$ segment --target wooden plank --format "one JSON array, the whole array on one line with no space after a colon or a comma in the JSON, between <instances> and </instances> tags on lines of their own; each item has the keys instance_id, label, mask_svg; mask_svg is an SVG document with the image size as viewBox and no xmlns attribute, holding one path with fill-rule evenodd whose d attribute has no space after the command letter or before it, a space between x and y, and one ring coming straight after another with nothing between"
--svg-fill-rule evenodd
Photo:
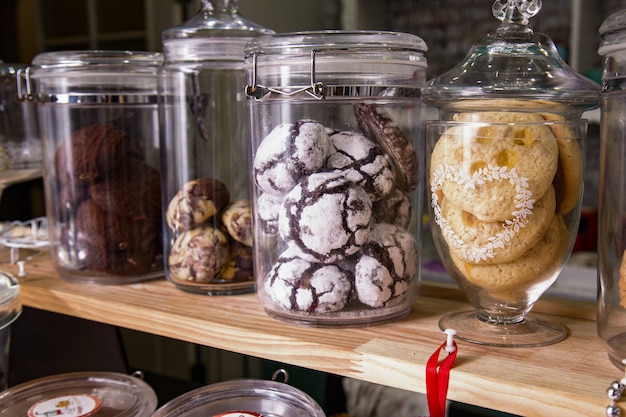
<instances>
[{"instance_id":1,"label":"wooden plank","mask_svg":"<svg viewBox=\"0 0 626 417\"><path fill-rule=\"evenodd\" d=\"M267 315L254 294L219 297L184 293L165 280L117 286L82 285L65 282L58 277L46 256L25 266L27 275L21 279L21 294L24 305L222 349L417 392L425 392L424 377L426 360L445 339L437 325L439 318L447 312L470 308L460 293L450 286L425 284L411 314L404 319L367 328L325 329L298 326L273 319ZM605 391L611 382L624 376L609 361L596 332L593 304L558 300L544 300L537 305L537 312L558 313L552 316L567 326L571 333L567 340L551 346L521 349L494 348L459 342L459 354L451 374L449 399L526 416L564 415L585 417L603 414L608 401ZM0 265L0 268L18 274L15 265Z\"/></svg>"}]
</instances>

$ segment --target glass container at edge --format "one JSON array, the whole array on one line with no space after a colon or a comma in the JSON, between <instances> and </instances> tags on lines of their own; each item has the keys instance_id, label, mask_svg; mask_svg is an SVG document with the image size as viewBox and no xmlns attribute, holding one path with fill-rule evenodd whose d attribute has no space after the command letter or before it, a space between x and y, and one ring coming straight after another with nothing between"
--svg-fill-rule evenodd
<instances>
[{"instance_id":1,"label":"glass container at edge","mask_svg":"<svg viewBox=\"0 0 626 417\"><path fill-rule=\"evenodd\" d=\"M160 72L161 112L161 139L163 176L164 238L164 254L166 277L178 288L188 292L216 295L236 294L253 291L251 218L249 199L247 144L248 138L248 125L245 93L246 75L244 68L244 47L252 37L273 32L250 21L239 14L236 0L203 0L200 11L181 26L163 31L163 41L165 62Z\"/></svg>"},{"instance_id":2,"label":"glass container at edge","mask_svg":"<svg viewBox=\"0 0 626 417\"><path fill-rule=\"evenodd\" d=\"M534 304L556 280L569 257L579 224L584 166L586 122L582 117L583 112L598 106L600 86L575 72L562 60L550 38L532 30L528 21L541 9L541 1L494 1L492 9L495 17L502 22L495 33L488 33L477 40L463 61L449 71L429 81L423 92L424 100L439 109L439 121L427 122L427 190L434 242L445 268L468 298L474 310L450 313L440 320L440 328L455 328L458 338L475 343L504 347L531 347L556 343L567 336L567 329L561 324L534 314L529 314Z\"/></svg>"},{"instance_id":3,"label":"glass container at edge","mask_svg":"<svg viewBox=\"0 0 626 417\"><path fill-rule=\"evenodd\" d=\"M598 299L597 326L598 334L604 345L613 364L623 370L626 357L626 258L623 253L626 248L626 196L624 192L626 181L626 143L624 139L626 132L625 124L626 114L626 9L608 16L599 29L601 39L598 52L603 58L601 110L600 153L600 187L598 211Z\"/></svg>"}]
</instances>

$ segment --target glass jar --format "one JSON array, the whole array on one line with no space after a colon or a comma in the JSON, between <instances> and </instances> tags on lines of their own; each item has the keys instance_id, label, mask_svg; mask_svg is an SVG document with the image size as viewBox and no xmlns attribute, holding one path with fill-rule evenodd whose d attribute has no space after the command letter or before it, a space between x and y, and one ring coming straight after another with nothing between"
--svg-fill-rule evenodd
<instances>
[{"instance_id":1,"label":"glass jar","mask_svg":"<svg viewBox=\"0 0 626 417\"><path fill-rule=\"evenodd\" d=\"M599 52L603 59L601 110L600 155L600 171L598 215L598 273L599 281L597 323L598 334L607 350L610 359L619 369L624 369L623 361L626 357L626 255L626 196L624 192L626 177L626 143L624 139L626 132L626 92L624 88L626 84L626 10L610 15L602 24L599 30L601 37Z\"/></svg>"},{"instance_id":2,"label":"glass jar","mask_svg":"<svg viewBox=\"0 0 626 417\"><path fill-rule=\"evenodd\" d=\"M150 417L157 407L157 397L153 389L139 377L109 372L75 372L44 377L11 387L0 394L0 408L2 417L48 416L59 415L81 417L91 416L96 417Z\"/></svg>"},{"instance_id":3,"label":"glass jar","mask_svg":"<svg viewBox=\"0 0 626 417\"><path fill-rule=\"evenodd\" d=\"M162 98L162 164L164 172L164 252L166 277L178 288L190 292L217 295L236 294L255 290L252 267L252 243L247 146L248 129L245 93L244 48L248 40L257 35L272 32L249 21L238 14L236 0L205 1L199 13L181 26L166 30L163 35L165 61L160 73L160 87Z\"/></svg>"},{"instance_id":4,"label":"glass jar","mask_svg":"<svg viewBox=\"0 0 626 417\"><path fill-rule=\"evenodd\" d=\"M535 302L555 281L569 258L580 221L585 153L586 121L582 119L583 111L598 107L600 86L572 70L560 57L554 44L548 36L532 31L529 21L541 9L541 2L534 0L495 1L491 11L501 23L497 30L482 36L474 44L464 60L449 71L429 81L423 92L423 99L439 109L439 121L428 122L426 136L429 197L433 237L443 265L470 301L474 310L451 313L441 318L439 325L442 330L449 328L457 330L456 337L474 343L506 347L530 347L556 343L566 337L567 331L562 324L529 313Z\"/></svg>"},{"instance_id":5,"label":"glass jar","mask_svg":"<svg viewBox=\"0 0 626 417\"><path fill-rule=\"evenodd\" d=\"M20 288L18 280L13 276L6 272L0 271L0 391L6 390L8 382L8 369L10 350L10 343L11 325L20 315L22 311L22 305L20 297Z\"/></svg>"},{"instance_id":6,"label":"glass jar","mask_svg":"<svg viewBox=\"0 0 626 417\"><path fill-rule=\"evenodd\" d=\"M27 66L22 64L0 62L0 183L3 187L13 183L28 180L41 176L42 156L41 140L39 136L36 109L35 105L31 102L23 100L18 100L17 79Z\"/></svg>"},{"instance_id":7,"label":"glass jar","mask_svg":"<svg viewBox=\"0 0 626 417\"><path fill-rule=\"evenodd\" d=\"M285 34L255 38L246 48L250 123L252 192L254 223L254 260L258 296L269 315L289 322L317 326L364 326L402 317L410 311L420 280L420 239L422 176L424 104L420 101L420 89L426 80L425 42L417 36L392 32L358 31L322 31Z\"/></svg>"},{"instance_id":8,"label":"glass jar","mask_svg":"<svg viewBox=\"0 0 626 417\"><path fill-rule=\"evenodd\" d=\"M158 409L151 417L207 417L211 416L236 417L325 417L324 412L314 399L302 391L283 382L246 379L222 382L195 389L172 400Z\"/></svg>"},{"instance_id":9,"label":"glass jar","mask_svg":"<svg viewBox=\"0 0 626 417\"><path fill-rule=\"evenodd\" d=\"M160 165L158 126L158 100L157 73L163 58L157 53L122 51L62 51L42 53L35 57L25 76L24 94L37 102L41 136L45 144L44 183L50 242L53 263L63 279L80 283L119 284L163 276Z\"/></svg>"}]
</instances>

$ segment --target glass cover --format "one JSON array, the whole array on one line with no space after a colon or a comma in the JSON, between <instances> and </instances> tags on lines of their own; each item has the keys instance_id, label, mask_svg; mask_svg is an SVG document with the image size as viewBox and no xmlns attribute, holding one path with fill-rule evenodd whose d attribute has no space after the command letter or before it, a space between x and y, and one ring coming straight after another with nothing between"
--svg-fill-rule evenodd
<instances>
[{"instance_id":1,"label":"glass cover","mask_svg":"<svg viewBox=\"0 0 626 417\"><path fill-rule=\"evenodd\" d=\"M198 59L234 60L243 61L243 50L249 38L262 34L270 34L274 32L247 19L239 14L237 0L202 0L201 10L190 19L179 26L165 30L162 35L164 46L164 51L168 59L188 61Z\"/></svg>"},{"instance_id":2,"label":"glass cover","mask_svg":"<svg viewBox=\"0 0 626 417\"><path fill-rule=\"evenodd\" d=\"M529 25L529 19L537 13L541 6L541 0L496 0L493 6L493 15L503 22L495 33L488 33L477 40L465 58L451 70L430 81L424 92L425 100L440 108L483 108L487 106L499 109L532 108L542 109L562 113L570 112L579 113L598 105L600 89L596 83L575 72L563 61L551 39L543 34L534 32Z\"/></svg>"},{"instance_id":3,"label":"glass cover","mask_svg":"<svg viewBox=\"0 0 626 417\"><path fill-rule=\"evenodd\" d=\"M599 28L599 32L602 37L598 53L602 55L618 50L623 50L626 45L626 9L613 14L606 18Z\"/></svg>"},{"instance_id":4,"label":"glass cover","mask_svg":"<svg viewBox=\"0 0 626 417\"><path fill-rule=\"evenodd\" d=\"M76 372L45 377L11 387L0 394L0 417L21 417L39 415L62 415L104 417L147 417L152 415L157 405L157 397L152 388L139 378L122 374L103 372L90 373L86 372ZM71 410L72 404L78 404L82 401L82 414ZM85 400L89 401L88 405Z\"/></svg>"},{"instance_id":5,"label":"glass cover","mask_svg":"<svg viewBox=\"0 0 626 417\"><path fill-rule=\"evenodd\" d=\"M191 417L232 416L295 417L325 417L324 413L320 406L307 394L283 382L258 380L250 380L229 381L210 385L191 391L172 400L157 410L153 417Z\"/></svg>"}]
</instances>

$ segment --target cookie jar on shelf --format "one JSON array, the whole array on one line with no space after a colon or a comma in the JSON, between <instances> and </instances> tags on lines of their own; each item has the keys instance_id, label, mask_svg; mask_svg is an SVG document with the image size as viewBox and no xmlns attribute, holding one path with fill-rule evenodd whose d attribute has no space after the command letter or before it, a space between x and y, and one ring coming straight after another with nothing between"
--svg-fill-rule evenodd
<instances>
[{"instance_id":1,"label":"cookie jar on shelf","mask_svg":"<svg viewBox=\"0 0 626 417\"><path fill-rule=\"evenodd\" d=\"M42 175L42 145L38 130L36 107L31 101L18 100L17 87L17 80L19 76L25 69L27 65L19 63L4 63L0 61L0 190L12 184L37 178Z\"/></svg>"},{"instance_id":2,"label":"cookie jar on shelf","mask_svg":"<svg viewBox=\"0 0 626 417\"><path fill-rule=\"evenodd\" d=\"M214 295L236 294L254 291L252 260L252 224L250 207L247 140L248 127L245 92L244 46L252 37L273 32L246 19L239 14L236 0L203 0L201 10L183 25L165 30L163 34L164 63L160 72L159 85L162 99L161 108L161 137L164 199L164 253L166 278L178 288L189 292Z\"/></svg>"},{"instance_id":3,"label":"cookie jar on shelf","mask_svg":"<svg viewBox=\"0 0 626 417\"><path fill-rule=\"evenodd\" d=\"M163 276L160 165L158 126L158 96L157 73L162 61L160 53L110 50L45 52L36 56L25 72L20 87L20 95L37 103L40 133L44 144L44 188L52 262L62 278L73 283L120 284L139 281Z\"/></svg>"},{"instance_id":4,"label":"cookie jar on shelf","mask_svg":"<svg viewBox=\"0 0 626 417\"><path fill-rule=\"evenodd\" d=\"M0 391L5 390L8 385L11 330L11 325L22 314L22 305L20 293L20 287L18 279L8 273L0 271Z\"/></svg>"},{"instance_id":5,"label":"cookie jar on shelf","mask_svg":"<svg viewBox=\"0 0 626 417\"><path fill-rule=\"evenodd\" d=\"M505 347L530 347L555 343L566 337L567 331L561 324L528 314L537 300L556 280L569 257L579 225L584 167L586 124L582 113L599 105L600 86L572 70L559 55L554 44L548 36L533 31L529 23L531 18L541 10L541 0L498 0L493 3L493 15L502 22L495 32L484 35L475 42L465 59L449 71L429 81L424 91L424 100L439 109L439 120L428 122L426 128L428 195L434 242L445 268L468 298L474 310L448 314L440 320L440 329L455 328L458 338L475 343Z\"/></svg>"},{"instance_id":6,"label":"cookie jar on shelf","mask_svg":"<svg viewBox=\"0 0 626 417\"><path fill-rule=\"evenodd\" d=\"M393 32L359 31L320 31L280 34L256 38L245 48L248 79L252 203L254 220L254 261L258 296L269 316L292 323L314 326L365 326L399 318L408 314L418 290L420 278L420 239L422 176L424 105L419 97L426 75L425 42L415 35Z\"/></svg>"},{"instance_id":7,"label":"cookie jar on shelf","mask_svg":"<svg viewBox=\"0 0 626 417\"><path fill-rule=\"evenodd\" d=\"M619 369L624 369L626 353L626 196L624 192L626 181L626 143L624 139L626 132L626 10L611 15L602 24L599 29L601 37L599 52L603 59L601 109L600 158L600 184L598 222L598 303L597 320L598 334L607 350L610 359Z\"/></svg>"}]
</instances>

